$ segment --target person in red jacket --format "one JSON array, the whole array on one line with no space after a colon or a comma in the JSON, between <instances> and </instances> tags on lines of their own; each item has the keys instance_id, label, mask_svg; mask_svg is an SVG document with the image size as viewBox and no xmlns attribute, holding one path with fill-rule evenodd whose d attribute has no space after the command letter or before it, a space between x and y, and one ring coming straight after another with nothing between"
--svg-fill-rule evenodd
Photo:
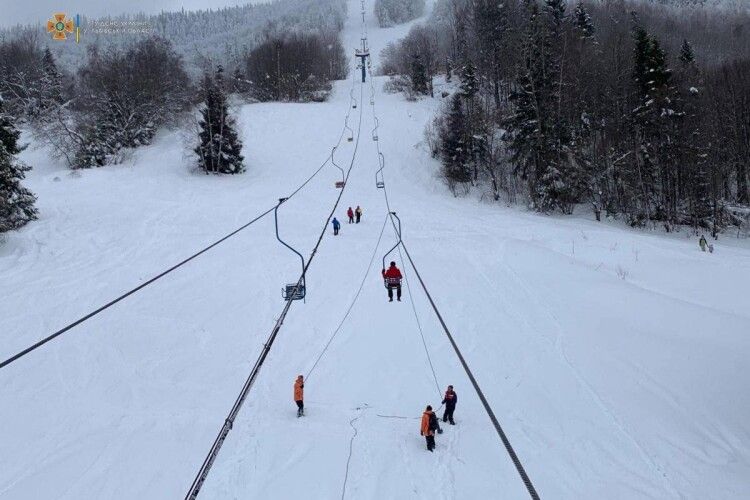
<instances>
[{"instance_id":1,"label":"person in red jacket","mask_svg":"<svg viewBox=\"0 0 750 500\"><path fill-rule=\"evenodd\" d=\"M388 290L389 301L393 302L393 289L395 288L397 292L397 300L401 302L401 283L402 275L400 271L396 266L395 262L392 261L388 270L383 269L381 272Z\"/></svg>"},{"instance_id":2,"label":"person in red jacket","mask_svg":"<svg viewBox=\"0 0 750 500\"><path fill-rule=\"evenodd\" d=\"M452 385L449 385L445 393L444 398L442 402L445 406L445 410L442 418L443 422L449 421L450 425L455 425L453 416L457 402L457 395Z\"/></svg>"},{"instance_id":3,"label":"person in red jacket","mask_svg":"<svg viewBox=\"0 0 750 500\"><path fill-rule=\"evenodd\" d=\"M347 211L348 221L348 223L353 223L354 221L354 212L352 208L353 207L349 207Z\"/></svg>"}]
</instances>

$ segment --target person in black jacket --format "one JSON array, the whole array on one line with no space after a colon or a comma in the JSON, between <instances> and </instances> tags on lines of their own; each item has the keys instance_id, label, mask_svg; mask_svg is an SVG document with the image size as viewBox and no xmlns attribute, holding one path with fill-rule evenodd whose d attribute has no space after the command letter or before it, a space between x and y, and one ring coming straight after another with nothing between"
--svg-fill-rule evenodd
<instances>
[{"instance_id":1,"label":"person in black jacket","mask_svg":"<svg viewBox=\"0 0 750 500\"><path fill-rule=\"evenodd\" d=\"M450 425L455 425L453 417L457 401L457 395L453 389L453 385L449 385L445 393L445 396L442 402L445 406L444 414L442 418L443 422L449 421Z\"/></svg>"}]
</instances>

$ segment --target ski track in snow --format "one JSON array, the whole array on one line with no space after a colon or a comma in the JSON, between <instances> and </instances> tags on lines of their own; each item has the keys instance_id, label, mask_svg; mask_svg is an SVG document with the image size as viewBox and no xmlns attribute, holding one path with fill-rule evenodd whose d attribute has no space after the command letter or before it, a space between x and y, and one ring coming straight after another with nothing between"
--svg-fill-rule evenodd
<instances>
[{"instance_id":1,"label":"ski track in snow","mask_svg":"<svg viewBox=\"0 0 750 500\"><path fill-rule=\"evenodd\" d=\"M750 392L745 371L750 352L749 244L724 237L711 255L699 253L695 239L634 230L581 217L546 217L469 199L454 199L436 177L437 164L424 149L423 129L441 103L439 98L412 102L381 92L386 78L377 77L375 97L389 200L403 221L403 235L429 289L541 497L587 499L744 498L750 490ZM376 243L386 209L382 191L375 188L376 146L369 140L375 119L365 98L361 143L338 215L343 222L340 236L326 235L307 277L308 300L294 304L201 492L200 499L283 498L340 498L356 416L345 499L527 498L526 492L407 262L398 262L411 280L401 303L389 303L377 270L381 255L397 241L387 227L370 274L351 312L306 386L306 417L296 419L292 393L293 377L310 369L353 299ZM283 306L279 288L299 274L299 260L275 240L272 216L265 218L220 246L0 372L3 391L0 466L0 500L178 498L184 495ZM154 145L136 150L126 164L72 174L47 159L45 151L28 149L22 158L35 167L26 180L39 197L40 220L9 236L0 247L0 356L4 358L134 286L252 218L304 180L331 151L348 111L351 81L336 82L330 102L311 104L271 103L241 106L239 114L248 172L236 177L201 176L188 169L180 131L162 131ZM281 235L306 257L336 196L337 170L329 166L279 212ZM440 384L454 384L459 395L455 426L445 425L434 453L426 452L418 421L426 404L440 405L409 300L413 301ZM378 30L367 0L367 28L375 67L384 44L405 35L413 23ZM360 46L359 1L349 0L349 18L342 35L346 48ZM345 207L361 204L365 212L360 225L345 224ZM339 165L354 152L345 140L335 153Z\"/></svg>"}]
</instances>

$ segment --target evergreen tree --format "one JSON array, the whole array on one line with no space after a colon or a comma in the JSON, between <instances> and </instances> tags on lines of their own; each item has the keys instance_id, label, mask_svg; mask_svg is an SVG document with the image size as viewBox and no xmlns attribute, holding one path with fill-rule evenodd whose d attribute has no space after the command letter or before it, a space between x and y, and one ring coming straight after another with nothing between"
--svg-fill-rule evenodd
<instances>
[{"instance_id":1,"label":"evergreen tree","mask_svg":"<svg viewBox=\"0 0 750 500\"><path fill-rule=\"evenodd\" d=\"M194 150L198 157L199 166L207 173L223 173L236 174L244 171L243 160L241 153L242 145L236 133L234 119L229 115L227 101L224 89L223 70L220 65L212 78L210 74L204 75L203 84L203 92L206 106L201 110L199 144Z\"/></svg>"},{"instance_id":2,"label":"evergreen tree","mask_svg":"<svg viewBox=\"0 0 750 500\"><path fill-rule=\"evenodd\" d=\"M670 223L676 219L676 189L677 179L679 122L683 114L679 109L679 97L672 83L672 73L666 63L666 55L656 38L652 37L641 27L636 27L633 77L638 91L638 103L633 112L634 141L637 146L637 153L625 178L629 185L629 196L633 205L630 211L631 224L641 224L648 219L664 220Z\"/></svg>"},{"instance_id":3,"label":"evergreen tree","mask_svg":"<svg viewBox=\"0 0 750 500\"><path fill-rule=\"evenodd\" d=\"M21 181L25 178L25 174L30 168L17 160L16 155L24 149L19 146L18 141L20 134L11 121L9 116L3 112L3 101L0 97L0 233L19 228L37 218L37 211L34 205L36 198L32 193L21 185Z\"/></svg>"},{"instance_id":4,"label":"evergreen tree","mask_svg":"<svg viewBox=\"0 0 750 500\"><path fill-rule=\"evenodd\" d=\"M518 171L528 183L531 199L535 208L543 212L558 210L568 213L577 199L578 175L571 160L569 132L569 127L561 113L561 69L559 48L564 35L565 13L565 2L561 0L547 0L545 16L541 15L536 2L529 5L530 17L525 37L523 63L518 76L518 86L509 96L514 105L514 112L506 123L510 136L509 146Z\"/></svg>"},{"instance_id":5,"label":"evergreen tree","mask_svg":"<svg viewBox=\"0 0 750 500\"><path fill-rule=\"evenodd\" d=\"M236 66L232 76L232 90L233 92L241 95L246 93L249 91L249 87L246 75L245 75L240 66Z\"/></svg>"},{"instance_id":6,"label":"evergreen tree","mask_svg":"<svg viewBox=\"0 0 750 500\"><path fill-rule=\"evenodd\" d=\"M58 68L55 60L49 48L50 47L46 47L44 53L42 63L43 74L42 81L42 97L41 108L47 109L61 104L63 91L62 76Z\"/></svg>"},{"instance_id":7,"label":"evergreen tree","mask_svg":"<svg viewBox=\"0 0 750 500\"><path fill-rule=\"evenodd\" d=\"M575 14L575 27L580 34L580 38L585 39L593 38L595 31L593 23L590 16L583 3L584 2L579 1L575 9L574 16Z\"/></svg>"},{"instance_id":8,"label":"evergreen tree","mask_svg":"<svg viewBox=\"0 0 750 500\"><path fill-rule=\"evenodd\" d=\"M461 83L460 86L460 92L461 96L467 99L471 99L479 92L479 84L476 72L476 68L471 60L467 60L462 69L460 76Z\"/></svg>"},{"instance_id":9,"label":"evergreen tree","mask_svg":"<svg viewBox=\"0 0 750 500\"><path fill-rule=\"evenodd\" d=\"M464 112L462 100L457 94L451 98L447 115L440 133L441 153L444 176L455 193L455 184L471 182L470 153L466 140L467 120Z\"/></svg>"},{"instance_id":10,"label":"evergreen tree","mask_svg":"<svg viewBox=\"0 0 750 500\"><path fill-rule=\"evenodd\" d=\"M452 64L450 58L446 58L445 65L446 78L446 82L451 82L452 78L453 69Z\"/></svg>"},{"instance_id":11,"label":"evergreen tree","mask_svg":"<svg viewBox=\"0 0 750 500\"><path fill-rule=\"evenodd\" d=\"M693 49L691 45L686 38L685 40L684 38L680 51L679 59L683 64L685 66L689 65L695 62L695 58Z\"/></svg>"},{"instance_id":12,"label":"evergreen tree","mask_svg":"<svg viewBox=\"0 0 750 500\"><path fill-rule=\"evenodd\" d=\"M410 77L412 86L412 91L417 94L426 95L429 91L427 71L426 67L423 63L419 54L414 54L412 57Z\"/></svg>"}]
</instances>

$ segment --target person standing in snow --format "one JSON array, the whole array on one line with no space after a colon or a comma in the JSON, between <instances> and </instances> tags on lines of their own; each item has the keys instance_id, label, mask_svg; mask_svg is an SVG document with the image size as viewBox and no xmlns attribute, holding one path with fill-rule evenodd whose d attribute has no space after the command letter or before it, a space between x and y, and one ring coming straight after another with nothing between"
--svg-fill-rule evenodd
<instances>
[{"instance_id":1,"label":"person standing in snow","mask_svg":"<svg viewBox=\"0 0 750 500\"><path fill-rule=\"evenodd\" d=\"M294 400L298 407L297 416L300 417L304 415L303 393L304 387L303 379L303 375L298 375L298 376L294 384Z\"/></svg>"},{"instance_id":2,"label":"person standing in snow","mask_svg":"<svg viewBox=\"0 0 750 500\"><path fill-rule=\"evenodd\" d=\"M353 207L349 207L347 211L348 221L350 224L354 222L354 212L352 208Z\"/></svg>"},{"instance_id":3,"label":"person standing in snow","mask_svg":"<svg viewBox=\"0 0 750 500\"><path fill-rule=\"evenodd\" d=\"M705 237L705 235L701 235L700 239L699 240L699 245L702 251L705 252L708 245L708 243Z\"/></svg>"},{"instance_id":4,"label":"person standing in snow","mask_svg":"<svg viewBox=\"0 0 750 500\"><path fill-rule=\"evenodd\" d=\"M442 402L445 406L444 414L442 418L443 422L449 421L450 425L455 425L453 417L457 401L457 395L453 389L453 385L449 385L445 393L444 398Z\"/></svg>"},{"instance_id":5,"label":"person standing in snow","mask_svg":"<svg viewBox=\"0 0 750 500\"><path fill-rule=\"evenodd\" d=\"M357 224L361 222L360 221L363 211L360 206L357 206L356 211L355 209L356 221Z\"/></svg>"},{"instance_id":6,"label":"person standing in snow","mask_svg":"<svg viewBox=\"0 0 750 500\"><path fill-rule=\"evenodd\" d=\"M428 405L423 414L421 421L421 435L426 438L427 449L431 452L433 452L435 445L435 432L438 428L438 420L430 405Z\"/></svg>"},{"instance_id":7,"label":"person standing in snow","mask_svg":"<svg viewBox=\"0 0 750 500\"><path fill-rule=\"evenodd\" d=\"M332 221L333 228L334 232L334 235L338 235L340 227L340 222L334 217Z\"/></svg>"},{"instance_id":8,"label":"person standing in snow","mask_svg":"<svg viewBox=\"0 0 750 500\"><path fill-rule=\"evenodd\" d=\"M401 302L401 283L402 275L400 271L396 266L395 262L392 261L388 270L382 269L381 273L385 281L388 291L389 302L393 302L393 289L397 289L397 300Z\"/></svg>"}]
</instances>

